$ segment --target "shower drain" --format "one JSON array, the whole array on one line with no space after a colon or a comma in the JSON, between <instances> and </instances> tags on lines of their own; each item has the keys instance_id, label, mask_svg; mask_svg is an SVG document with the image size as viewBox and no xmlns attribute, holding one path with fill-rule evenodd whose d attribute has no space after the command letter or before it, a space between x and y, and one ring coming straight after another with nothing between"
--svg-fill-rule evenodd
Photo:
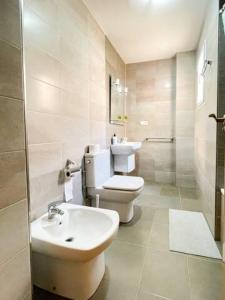
<instances>
[{"instance_id":1,"label":"shower drain","mask_svg":"<svg viewBox=\"0 0 225 300\"><path fill-rule=\"evenodd\" d=\"M72 242L74 239L74 237L70 237L64 240L67 242Z\"/></svg>"}]
</instances>

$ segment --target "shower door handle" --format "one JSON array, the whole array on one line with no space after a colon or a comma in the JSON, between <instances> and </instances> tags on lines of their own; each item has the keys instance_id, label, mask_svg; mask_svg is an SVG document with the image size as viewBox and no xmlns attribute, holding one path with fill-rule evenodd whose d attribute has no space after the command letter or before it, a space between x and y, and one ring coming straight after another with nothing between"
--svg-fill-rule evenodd
<instances>
[{"instance_id":1,"label":"shower door handle","mask_svg":"<svg viewBox=\"0 0 225 300\"><path fill-rule=\"evenodd\" d=\"M209 118L213 118L217 123L222 123L222 131L225 132L225 114L224 116L220 118L216 117L216 115L215 114L211 114L210 113Z\"/></svg>"},{"instance_id":2,"label":"shower door handle","mask_svg":"<svg viewBox=\"0 0 225 300\"><path fill-rule=\"evenodd\" d=\"M209 117L210 118L216 119L214 120L218 123L224 123L225 126L225 115L221 118L216 117L216 115L214 114L210 114Z\"/></svg>"}]
</instances>

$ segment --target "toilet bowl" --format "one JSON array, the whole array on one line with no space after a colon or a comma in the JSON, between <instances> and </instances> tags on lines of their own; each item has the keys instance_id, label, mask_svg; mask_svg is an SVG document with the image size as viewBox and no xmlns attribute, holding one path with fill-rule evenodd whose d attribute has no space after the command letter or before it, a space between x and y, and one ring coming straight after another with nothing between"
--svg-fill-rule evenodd
<instances>
[{"instance_id":1,"label":"toilet bowl","mask_svg":"<svg viewBox=\"0 0 225 300\"><path fill-rule=\"evenodd\" d=\"M143 178L134 176L127 176L115 175L111 174L110 150L106 149L108 150L103 150L97 153L89 154L90 153L85 154L86 185L89 197L90 195L94 204L95 202L96 195L99 195L99 204L101 208L111 209L117 211L120 217L120 222L126 223L130 221L133 217L133 203L135 199L141 192L144 186L144 182Z\"/></svg>"}]
</instances>

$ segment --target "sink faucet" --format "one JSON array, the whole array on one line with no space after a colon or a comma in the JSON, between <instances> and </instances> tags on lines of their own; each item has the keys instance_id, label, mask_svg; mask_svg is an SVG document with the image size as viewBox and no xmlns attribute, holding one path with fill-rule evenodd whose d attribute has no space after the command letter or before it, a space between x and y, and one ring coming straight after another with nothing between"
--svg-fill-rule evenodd
<instances>
[{"instance_id":1,"label":"sink faucet","mask_svg":"<svg viewBox=\"0 0 225 300\"><path fill-rule=\"evenodd\" d=\"M61 215L61 217L64 213L64 211L56 207L60 204L64 202L65 201L55 201L51 203L48 206L48 219L52 219L55 215Z\"/></svg>"}]
</instances>

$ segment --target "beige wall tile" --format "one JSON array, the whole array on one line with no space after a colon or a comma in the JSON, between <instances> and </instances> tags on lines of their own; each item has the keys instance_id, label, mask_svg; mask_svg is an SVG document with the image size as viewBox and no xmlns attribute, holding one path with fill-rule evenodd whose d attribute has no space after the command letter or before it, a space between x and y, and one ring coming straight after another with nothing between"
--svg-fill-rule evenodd
<instances>
[{"instance_id":1,"label":"beige wall tile","mask_svg":"<svg viewBox=\"0 0 225 300\"><path fill-rule=\"evenodd\" d=\"M20 2L16 1L3 0L2 2L1 0L0 19L0 39L8 42L13 45L14 45L19 48L21 47L20 25L19 10L19 3Z\"/></svg>"},{"instance_id":2,"label":"beige wall tile","mask_svg":"<svg viewBox=\"0 0 225 300\"><path fill-rule=\"evenodd\" d=\"M176 186L186 186L188 187L195 186L194 157L194 144L195 116L195 112L194 112L196 100L196 90L195 86L196 76L196 55L195 51L190 51L192 52L178 53L176 57L177 61L176 68L177 75L176 86Z\"/></svg>"},{"instance_id":3,"label":"beige wall tile","mask_svg":"<svg viewBox=\"0 0 225 300\"><path fill-rule=\"evenodd\" d=\"M59 176L59 172L58 170L54 172L50 172L46 174L33 178L30 179L30 197L31 201L30 204L30 219L33 220L41 216L42 215L47 212L47 208L49 203L59 200L63 200L63 185L59 183L60 179Z\"/></svg>"},{"instance_id":4,"label":"beige wall tile","mask_svg":"<svg viewBox=\"0 0 225 300\"><path fill-rule=\"evenodd\" d=\"M0 209L0 227L1 237L0 260L0 266L15 256L20 252L23 248L28 247L28 242L29 238L27 217L28 215L27 200L23 200L19 202L4 209Z\"/></svg>"},{"instance_id":5,"label":"beige wall tile","mask_svg":"<svg viewBox=\"0 0 225 300\"><path fill-rule=\"evenodd\" d=\"M174 117L175 109L175 88L176 84L175 77L175 59L166 60L126 65L126 76L128 79L128 86L131 90L128 95L127 100L127 111L128 115L127 134L129 139L143 142L147 137L163 137L168 138L173 136L175 121ZM175 154L170 145L155 143L143 144L142 148L137 156L137 173L147 179L160 181L169 183L174 182ZM148 126L142 126L140 121L148 121Z\"/></svg>"},{"instance_id":6,"label":"beige wall tile","mask_svg":"<svg viewBox=\"0 0 225 300\"><path fill-rule=\"evenodd\" d=\"M24 40L25 38L27 42L26 46L30 45L36 47L58 59L60 58L60 38L59 31L54 27L49 26L47 23L42 20L42 16L39 16L28 7L27 6L24 10L23 21L23 25L25 29L24 34Z\"/></svg>"},{"instance_id":7,"label":"beige wall tile","mask_svg":"<svg viewBox=\"0 0 225 300\"><path fill-rule=\"evenodd\" d=\"M13 151L17 150L21 150L25 148L25 140L24 117L24 105L23 101L2 97L0 95L0 152Z\"/></svg>"},{"instance_id":8,"label":"beige wall tile","mask_svg":"<svg viewBox=\"0 0 225 300\"><path fill-rule=\"evenodd\" d=\"M55 59L49 55L36 48L32 46L27 47L27 45L25 42L25 59L26 71L28 75L30 75L36 79L38 79L45 82L58 87L60 86L60 80L59 82L60 74L60 63Z\"/></svg>"},{"instance_id":9,"label":"beige wall tile","mask_svg":"<svg viewBox=\"0 0 225 300\"><path fill-rule=\"evenodd\" d=\"M111 62L115 68L112 72L125 83L125 65L114 48L110 45L110 51L104 34L81 0L68 1L45 1L41 3L35 0L25 0L25 33L24 38L25 46L26 84L27 120L30 166L31 212L31 219L35 219L47 210L47 204L54 200L63 198L63 186L60 181L60 172L68 158L80 165L87 145L93 143L99 143L103 148L110 144L111 137L115 132L120 136L124 136L124 127L110 125L108 117L109 106L108 89L108 75L112 69L106 70L107 61ZM115 58L115 64L111 58Z\"/></svg>"},{"instance_id":10,"label":"beige wall tile","mask_svg":"<svg viewBox=\"0 0 225 300\"><path fill-rule=\"evenodd\" d=\"M58 27L58 19L60 10L57 4L58 0L47 0L43 1L35 0L26 0L26 5L28 5L37 15L41 16L44 21L50 25L54 27Z\"/></svg>"},{"instance_id":11,"label":"beige wall tile","mask_svg":"<svg viewBox=\"0 0 225 300\"><path fill-rule=\"evenodd\" d=\"M21 42L20 5L21 4L19 0L0 1L0 234L1 238L0 255L0 286L1 294L0 298L5 300L18 299L22 299L31 293L30 259L29 254L28 205L26 198L27 194L25 145L24 114L23 89L22 76L23 76L22 63Z\"/></svg>"},{"instance_id":12,"label":"beige wall tile","mask_svg":"<svg viewBox=\"0 0 225 300\"><path fill-rule=\"evenodd\" d=\"M19 300L23 299L30 292L31 286L30 269L29 248L27 247L11 260L7 263L0 266L0 285L1 295L2 299L7 300Z\"/></svg>"},{"instance_id":13,"label":"beige wall tile","mask_svg":"<svg viewBox=\"0 0 225 300\"><path fill-rule=\"evenodd\" d=\"M204 96L205 100L204 104L196 108L195 113L196 124L195 137L195 158L196 178L204 213L207 219L213 234L215 230L215 209L216 205L215 201L216 175L216 124L208 119L208 114L217 111L217 98L218 54L218 1L212 2L208 9L208 13L201 37L200 39L199 48L197 52L197 57L198 59L200 49L206 38L207 42L207 54L214 63L211 68L207 71L205 78L205 92Z\"/></svg>"},{"instance_id":14,"label":"beige wall tile","mask_svg":"<svg viewBox=\"0 0 225 300\"><path fill-rule=\"evenodd\" d=\"M21 54L20 50L0 40L0 49L1 53L0 58L0 95L10 97L21 99L23 99L22 90L22 72L21 74L22 67Z\"/></svg>"},{"instance_id":15,"label":"beige wall tile","mask_svg":"<svg viewBox=\"0 0 225 300\"><path fill-rule=\"evenodd\" d=\"M60 114L64 108L65 102L64 104L61 98L61 90L58 88L54 86L44 82L31 77L32 76L27 76L26 81L26 95L27 99L29 99L26 104L27 110L31 111L40 112Z\"/></svg>"},{"instance_id":16,"label":"beige wall tile","mask_svg":"<svg viewBox=\"0 0 225 300\"><path fill-rule=\"evenodd\" d=\"M20 151L16 152L12 152L0 153L0 208L6 207L22 199L26 198L27 189L26 184L27 184L26 179L26 164L25 155L24 151Z\"/></svg>"},{"instance_id":17,"label":"beige wall tile","mask_svg":"<svg viewBox=\"0 0 225 300\"><path fill-rule=\"evenodd\" d=\"M40 177L39 176L57 171L63 168L62 155L62 144L60 143L53 143L49 144L43 144L29 145L29 174L30 178Z\"/></svg>"}]
</instances>

